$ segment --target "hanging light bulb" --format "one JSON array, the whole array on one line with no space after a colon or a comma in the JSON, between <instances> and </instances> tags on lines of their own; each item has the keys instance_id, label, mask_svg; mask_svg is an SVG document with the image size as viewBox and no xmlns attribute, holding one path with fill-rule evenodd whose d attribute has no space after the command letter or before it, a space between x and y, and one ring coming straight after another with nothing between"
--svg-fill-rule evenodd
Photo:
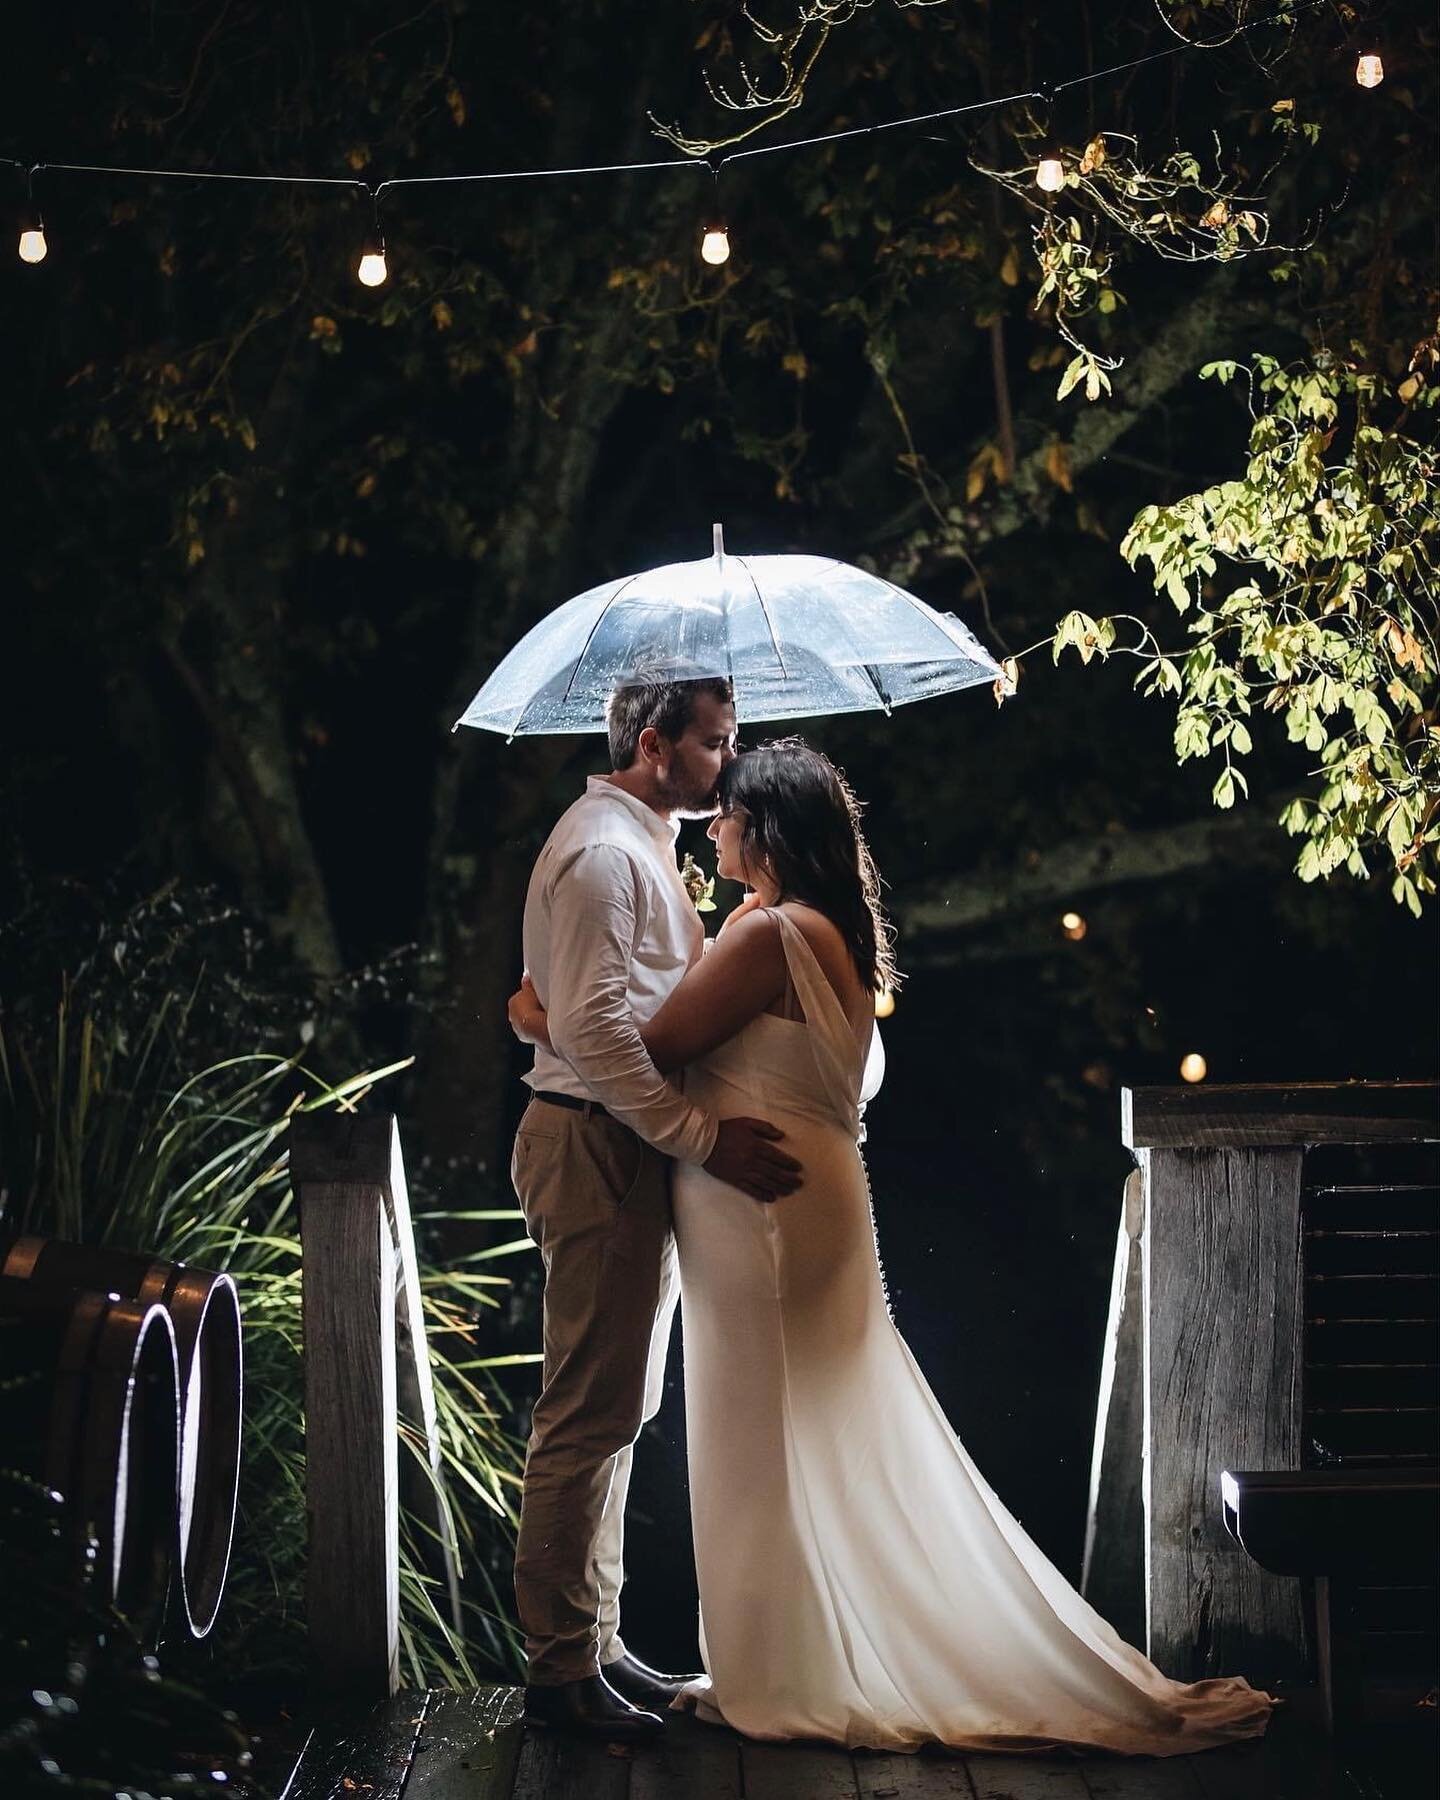
<instances>
[{"instance_id":1,"label":"hanging light bulb","mask_svg":"<svg viewBox=\"0 0 1440 1800\"><path fill-rule=\"evenodd\" d=\"M356 271L359 282L368 287L378 287L386 281L388 274L384 240L377 229L369 234L364 241Z\"/></svg>"},{"instance_id":2,"label":"hanging light bulb","mask_svg":"<svg viewBox=\"0 0 1440 1800\"><path fill-rule=\"evenodd\" d=\"M719 219L712 219L704 228L700 248L700 254L703 261L714 266L722 265L729 260L731 250L726 223Z\"/></svg>"},{"instance_id":3,"label":"hanging light bulb","mask_svg":"<svg viewBox=\"0 0 1440 1800\"><path fill-rule=\"evenodd\" d=\"M896 1003L894 994L890 989L883 988L876 991L874 999L874 1016L878 1019L886 1019L894 1014Z\"/></svg>"},{"instance_id":4,"label":"hanging light bulb","mask_svg":"<svg viewBox=\"0 0 1440 1800\"><path fill-rule=\"evenodd\" d=\"M33 206L26 206L21 215L18 242L18 253L21 261L36 265L44 260L49 252L42 219Z\"/></svg>"},{"instance_id":5,"label":"hanging light bulb","mask_svg":"<svg viewBox=\"0 0 1440 1800\"><path fill-rule=\"evenodd\" d=\"M1183 1057L1179 1066L1179 1072L1183 1081L1192 1084L1204 1081L1208 1072L1208 1066L1205 1057L1197 1052L1190 1052Z\"/></svg>"},{"instance_id":6,"label":"hanging light bulb","mask_svg":"<svg viewBox=\"0 0 1440 1800\"><path fill-rule=\"evenodd\" d=\"M1355 81L1363 88L1376 88L1384 81L1384 71L1382 57L1378 52L1359 53L1355 71Z\"/></svg>"},{"instance_id":7,"label":"hanging light bulb","mask_svg":"<svg viewBox=\"0 0 1440 1800\"><path fill-rule=\"evenodd\" d=\"M1061 914L1060 923L1062 934L1071 941L1080 941L1086 936L1089 926L1083 916L1072 910Z\"/></svg>"},{"instance_id":8,"label":"hanging light bulb","mask_svg":"<svg viewBox=\"0 0 1440 1800\"><path fill-rule=\"evenodd\" d=\"M1043 191L1051 194L1060 192L1065 187L1065 171L1060 157L1053 150L1047 148L1038 161L1035 174L1036 185Z\"/></svg>"}]
</instances>

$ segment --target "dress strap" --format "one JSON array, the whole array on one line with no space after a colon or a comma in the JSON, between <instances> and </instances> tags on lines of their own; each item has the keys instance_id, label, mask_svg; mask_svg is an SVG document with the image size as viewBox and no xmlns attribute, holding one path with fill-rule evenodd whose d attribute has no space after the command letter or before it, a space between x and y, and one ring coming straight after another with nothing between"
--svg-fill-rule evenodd
<instances>
[{"instance_id":1,"label":"dress strap","mask_svg":"<svg viewBox=\"0 0 1440 1800\"><path fill-rule=\"evenodd\" d=\"M791 980L810 1030L812 1046L833 1103L851 1115L856 1113L869 1043L861 1046L843 1004L800 927L777 906L762 909L777 922Z\"/></svg>"}]
</instances>

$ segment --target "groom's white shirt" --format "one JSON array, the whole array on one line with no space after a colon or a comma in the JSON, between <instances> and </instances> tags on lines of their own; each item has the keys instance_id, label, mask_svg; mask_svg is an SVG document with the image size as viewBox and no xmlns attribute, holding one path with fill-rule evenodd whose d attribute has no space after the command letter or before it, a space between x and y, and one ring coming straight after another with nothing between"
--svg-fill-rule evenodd
<instances>
[{"instance_id":1,"label":"groom's white shirt","mask_svg":"<svg viewBox=\"0 0 1440 1800\"><path fill-rule=\"evenodd\" d=\"M718 1123L713 1115L693 1105L655 1069L636 1026L653 1015L704 950L704 928L675 866L676 826L604 778L591 777L585 793L562 815L537 859L529 884L523 926L524 962L547 1014L553 1052L537 1045L529 1086L596 1101L665 1155L701 1164L713 1150Z\"/></svg>"}]
</instances>

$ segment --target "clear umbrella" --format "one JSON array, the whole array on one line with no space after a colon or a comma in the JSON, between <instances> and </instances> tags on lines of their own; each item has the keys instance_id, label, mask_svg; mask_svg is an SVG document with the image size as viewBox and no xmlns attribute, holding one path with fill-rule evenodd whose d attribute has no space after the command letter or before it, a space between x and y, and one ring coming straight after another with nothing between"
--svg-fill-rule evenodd
<instances>
[{"instance_id":1,"label":"clear umbrella","mask_svg":"<svg viewBox=\"0 0 1440 1800\"><path fill-rule=\"evenodd\" d=\"M807 555L738 556L724 552L721 526L715 525L713 556L606 582L562 604L526 634L491 674L456 724L516 735L580 733L604 729L606 699L625 679L725 676L734 684L738 713L746 723L893 707L982 683L1007 680L998 663L953 614L938 612L898 586L843 562Z\"/></svg>"}]
</instances>

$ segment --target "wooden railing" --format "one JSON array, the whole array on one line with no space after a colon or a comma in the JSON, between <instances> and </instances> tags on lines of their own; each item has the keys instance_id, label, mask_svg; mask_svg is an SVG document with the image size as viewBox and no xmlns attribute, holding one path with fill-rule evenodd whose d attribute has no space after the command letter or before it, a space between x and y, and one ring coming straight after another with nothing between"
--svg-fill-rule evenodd
<instances>
[{"instance_id":1,"label":"wooden railing","mask_svg":"<svg viewBox=\"0 0 1440 1800\"><path fill-rule=\"evenodd\" d=\"M1124 1090L1122 1132L1139 1165L1126 1186L1096 1427L1084 1576L1087 1597L1136 1636L1163 1670L1187 1680L1237 1672L1261 1681L1307 1677L1311 1668L1300 1587L1251 1563L1224 1529L1219 1480L1222 1469L1293 1470L1303 1465L1306 1274L1302 1252L1302 1204L1306 1149L1326 1145L1419 1145L1440 1143L1440 1084L1411 1082Z\"/></svg>"},{"instance_id":2,"label":"wooden railing","mask_svg":"<svg viewBox=\"0 0 1440 1800\"><path fill-rule=\"evenodd\" d=\"M399 1514L401 1495L434 1535L436 1568L456 1631L462 1624L453 1531L439 1497L441 1453L404 1168L396 1119L329 1113L297 1116L290 1131L290 1168L300 1214L306 1423L306 1480L309 1545L306 1598L314 1682L318 1689L356 1702L388 1698L399 1684ZM430 1479L412 1457L398 1458L401 1420L427 1445Z\"/></svg>"}]
</instances>

